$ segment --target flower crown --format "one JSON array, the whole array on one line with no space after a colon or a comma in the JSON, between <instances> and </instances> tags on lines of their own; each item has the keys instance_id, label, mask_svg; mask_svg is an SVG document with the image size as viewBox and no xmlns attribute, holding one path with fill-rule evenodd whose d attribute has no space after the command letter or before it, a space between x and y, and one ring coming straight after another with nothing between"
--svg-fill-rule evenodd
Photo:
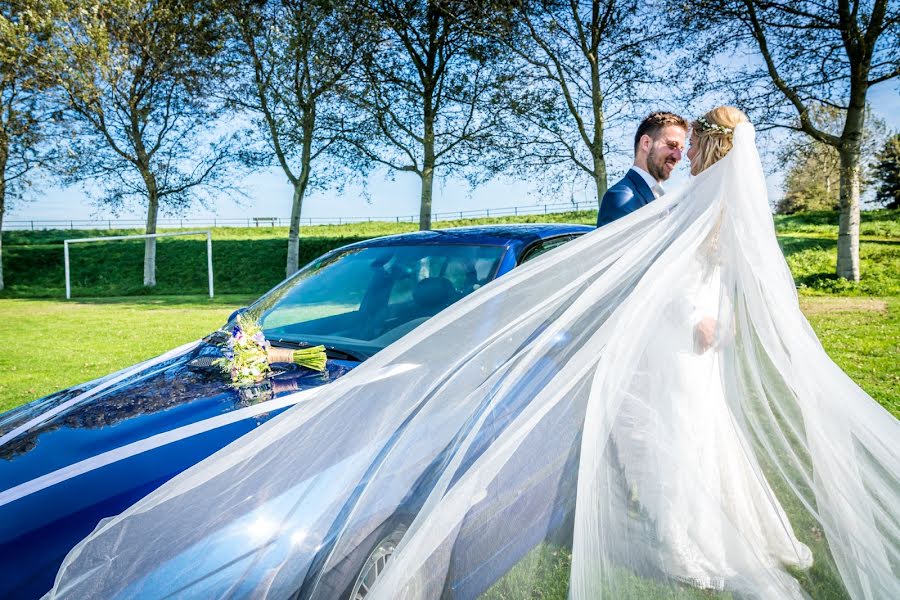
<instances>
[{"instance_id":1,"label":"flower crown","mask_svg":"<svg viewBox=\"0 0 900 600\"><path fill-rule=\"evenodd\" d=\"M714 123L711 123L701 116L694 121L700 126L701 131L714 131L725 135L729 135L733 133L733 129L725 126Z\"/></svg>"}]
</instances>

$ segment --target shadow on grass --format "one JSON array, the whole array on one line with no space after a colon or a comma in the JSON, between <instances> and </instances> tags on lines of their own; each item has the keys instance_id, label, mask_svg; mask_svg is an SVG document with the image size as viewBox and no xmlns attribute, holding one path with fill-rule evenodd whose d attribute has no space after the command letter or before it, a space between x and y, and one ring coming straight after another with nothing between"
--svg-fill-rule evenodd
<instances>
[{"instance_id":1,"label":"shadow on grass","mask_svg":"<svg viewBox=\"0 0 900 600\"><path fill-rule=\"evenodd\" d=\"M779 244L787 259L799 252L810 250L832 250L836 249L836 240L824 237L800 236L786 236L782 235L778 237Z\"/></svg>"},{"instance_id":2,"label":"shadow on grass","mask_svg":"<svg viewBox=\"0 0 900 600\"><path fill-rule=\"evenodd\" d=\"M103 297L75 298L69 300L59 300L60 303L85 305L134 305L168 307L178 307L182 306L189 307L207 306L224 307L236 305L246 306L256 300L257 296L238 294L224 294L210 298L205 295L192 295L131 296Z\"/></svg>"},{"instance_id":3,"label":"shadow on grass","mask_svg":"<svg viewBox=\"0 0 900 600\"><path fill-rule=\"evenodd\" d=\"M839 211L813 211L788 215L776 215L774 219L778 232L805 231L812 231L831 232L836 236L839 224ZM861 211L861 232L878 232L883 235L896 236L900 231L900 210L877 209Z\"/></svg>"}]
</instances>

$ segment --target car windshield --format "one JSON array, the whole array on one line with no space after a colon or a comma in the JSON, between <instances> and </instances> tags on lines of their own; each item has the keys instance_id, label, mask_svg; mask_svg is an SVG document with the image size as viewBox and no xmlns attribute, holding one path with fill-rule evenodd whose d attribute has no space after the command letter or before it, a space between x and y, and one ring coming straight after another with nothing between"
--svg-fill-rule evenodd
<instances>
[{"instance_id":1,"label":"car windshield","mask_svg":"<svg viewBox=\"0 0 900 600\"><path fill-rule=\"evenodd\" d=\"M479 245L408 245L353 248L321 258L308 265L289 280L259 300L251 309L251 315L259 320L267 339L275 343L310 345L321 344L358 360L369 357L454 302L475 290L495 277L505 248L501 246Z\"/></svg>"}]
</instances>

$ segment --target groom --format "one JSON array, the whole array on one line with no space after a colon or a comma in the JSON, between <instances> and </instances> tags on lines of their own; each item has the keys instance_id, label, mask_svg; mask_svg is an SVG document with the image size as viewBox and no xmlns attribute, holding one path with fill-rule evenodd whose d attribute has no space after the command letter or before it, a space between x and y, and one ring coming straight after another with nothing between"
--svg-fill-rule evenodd
<instances>
[{"instance_id":1,"label":"groom","mask_svg":"<svg viewBox=\"0 0 900 600\"><path fill-rule=\"evenodd\" d=\"M647 204L662 195L664 191L659 184L667 180L682 156L689 126L684 117L668 112L654 112L647 116L640 124L635 135L634 144L635 159L633 165L624 178L608 189L602 199L598 216L598 227L609 223Z\"/></svg>"},{"instance_id":2,"label":"groom","mask_svg":"<svg viewBox=\"0 0 900 600\"><path fill-rule=\"evenodd\" d=\"M602 199L598 219L598 227L605 225L634 211L661 196L664 192L660 184L668 179L683 155L689 124L683 117L670 112L653 112L639 124L634 141L635 156L633 165L621 180L609 188ZM694 324L694 337L695 351L702 354L713 345L716 333L716 320L711 317L704 317Z\"/></svg>"}]
</instances>

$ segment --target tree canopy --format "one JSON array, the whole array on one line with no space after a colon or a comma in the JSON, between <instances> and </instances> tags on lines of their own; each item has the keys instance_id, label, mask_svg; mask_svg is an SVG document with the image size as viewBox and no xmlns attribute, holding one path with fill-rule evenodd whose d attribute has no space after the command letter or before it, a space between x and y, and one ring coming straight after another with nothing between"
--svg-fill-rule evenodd
<instances>
[{"instance_id":1,"label":"tree canopy","mask_svg":"<svg viewBox=\"0 0 900 600\"><path fill-rule=\"evenodd\" d=\"M75 134L68 142L67 167L70 182L88 181L102 190L101 200L114 209L133 199L145 204L147 211L147 234L154 234L161 205L175 211L188 205L207 186L226 177L233 147L228 136L221 133L226 106L215 94L228 72L223 57L225 25L215 0L199 2L183 0L70 0L66 26L57 30L57 84L65 96L65 105L75 121ZM155 286L155 239L148 239L145 246L144 285Z\"/></svg>"},{"instance_id":2,"label":"tree canopy","mask_svg":"<svg viewBox=\"0 0 900 600\"><path fill-rule=\"evenodd\" d=\"M876 160L873 166L873 177L877 183L876 202L882 204L885 208L894 209L900 208L900 134L895 134L887 139L882 149L876 156Z\"/></svg>"}]
</instances>

